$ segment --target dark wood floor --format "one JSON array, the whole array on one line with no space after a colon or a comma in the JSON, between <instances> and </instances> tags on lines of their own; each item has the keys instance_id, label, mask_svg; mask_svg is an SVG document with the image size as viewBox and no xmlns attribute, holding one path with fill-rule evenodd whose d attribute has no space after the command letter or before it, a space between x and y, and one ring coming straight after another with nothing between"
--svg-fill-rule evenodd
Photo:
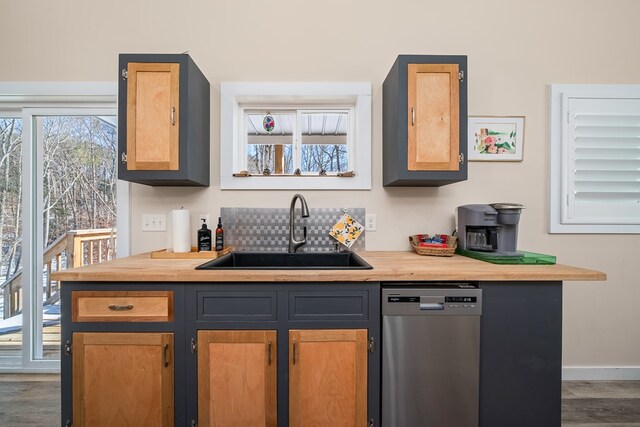
<instances>
[{"instance_id":1,"label":"dark wood floor","mask_svg":"<svg viewBox=\"0 0 640 427\"><path fill-rule=\"evenodd\" d=\"M613 382L601 381L572 381L563 383L563 389L562 414L563 426L575 427L580 426L590 427L601 426L613 427L640 426L640 381L617 381Z\"/></svg>"},{"instance_id":2,"label":"dark wood floor","mask_svg":"<svg viewBox=\"0 0 640 427\"><path fill-rule=\"evenodd\" d=\"M593 382L581 381L563 382L562 425L570 427L640 427L640 381ZM60 388L58 375L0 374L0 426L49 427L55 426L59 424Z\"/></svg>"}]
</instances>

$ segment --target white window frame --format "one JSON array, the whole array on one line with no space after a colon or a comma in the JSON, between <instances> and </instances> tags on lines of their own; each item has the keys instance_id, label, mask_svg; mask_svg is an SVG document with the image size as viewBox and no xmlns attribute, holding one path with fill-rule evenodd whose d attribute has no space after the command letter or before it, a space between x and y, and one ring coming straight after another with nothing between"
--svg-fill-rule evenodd
<instances>
[{"instance_id":1,"label":"white window frame","mask_svg":"<svg viewBox=\"0 0 640 427\"><path fill-rule=\"evenodd\" d=\"M640 85L592 85L570 84L551 84L550 89L550 168L549 209L549 233L592 233L631 234L640 233L640 224L619 223L597 224L573 223L563 215L563 204L566 204L569 198L569 189L567 169L569 159L568 146L568 133L567 119L569 112L568 107L569 99L585 97L590 98L640 98Z\"/></svg>"},{"instance_id":2,"label":"white window frame","mask_svg":"<svg viewBox=\"0 0 640 427\"><path fill-rule=\"evenodd\" d=\"M23 345L21 358L6 358L0 362L0 372L59 372L61 360L49 359L42 359L42 314L41 281L31 279L42 277L42 244L38 242L42 236L42 205L42 185L37 185L42 175L42 140L34 138L35 116L69 114L117 116L117 82L80 82L70 83L48 82L0 82L0 110L17 112L23 121L22 150L23 192L23 213L22 217L23 237L23 283L31 285L23 287ZM129 256L130 248L130 186L128 182L117 180L117 226L119 236L117 250L117 257Z\"/></svg>"},{"instance_id":3,"label":"white window frame","mask_svg":"<svg viewBox=\"0 0 640 427\"><path fill-rule=\"evenodd\" d=\"M371 83L234 83L222 82L221 87L220 140L220 185L222 190L279 189L344 190L371 190ZM351 109L350 130L354 142L350 144L349 169L355 171L355 176L348 178L333 176L276 176L264 177L260 176L238 177L233 176L247 160L242 158L246 153L246 129L244 119L244 110L270 109L271 108L301 110Z\"/></svg>"}]
</instances>

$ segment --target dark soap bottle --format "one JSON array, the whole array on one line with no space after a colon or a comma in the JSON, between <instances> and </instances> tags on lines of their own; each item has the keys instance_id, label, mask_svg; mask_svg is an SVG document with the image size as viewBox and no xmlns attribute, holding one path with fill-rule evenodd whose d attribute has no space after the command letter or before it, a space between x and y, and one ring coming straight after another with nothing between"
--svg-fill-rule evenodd
<instances>
[{"instance_id":1,"label":"dark soap bottle","mask_svg":"<svg viewBox=\"0 0 640 427\"><path fill-rule=\"evenodd\" d=\"M212 251L212 239L211 241L212 234L210 229L208 229L205 220L203 219L202 228L198 230L198 251Z\"/></svg>"},{"instance_id":2,"label":"dark soap bottle","mask_svg":"<svg viewBox=\"0 0 640 427\"><path fill-rule=\"evenodd\" d=\"M221 218L222 217L219 217L217 227L215 231L215 251L219 251L223 250L224 246L224 231L222 227Z\"/></svg>"}]
</instances>

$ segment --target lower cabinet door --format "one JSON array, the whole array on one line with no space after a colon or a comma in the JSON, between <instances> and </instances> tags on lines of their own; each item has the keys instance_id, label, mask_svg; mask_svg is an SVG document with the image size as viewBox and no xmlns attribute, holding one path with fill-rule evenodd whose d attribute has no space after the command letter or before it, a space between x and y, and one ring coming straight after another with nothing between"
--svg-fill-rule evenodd
<instances>
[{"instance_id":1,"label":"lower cabinet door","mask_svg":"<svg viewBox=\"0 0 640 427\"><path fill-rule=\"evenodd\" d=\"M277 427L277 332L272 330L258 330L206 331L200 330L198 334L198 427Z\"/></svg>"},{"instance_id":2,"label":"lower cabinet door","mask_svg":"<svg viewBox=\"0 0 640 427\"><path fill-rule=\"evenodd\" d=\"M289 330L289 415L290 427L317 426L342 427L365 427L367 423L367 368L368 350L366 329L352 329L348 330Z\"/></svg>"},{"instance_id":3,"label":"lower cabinet door","mask_svg":"<svg viewBox=\"0 0 640 427\"><path fill-rule=\"evenodd\" d=\"M73 383L73 425L79 427L89 426L94 427L133 426L166 427L174 425L174 384L173 333L78 333L73 335Z\"/></svg>"}]
</instances>

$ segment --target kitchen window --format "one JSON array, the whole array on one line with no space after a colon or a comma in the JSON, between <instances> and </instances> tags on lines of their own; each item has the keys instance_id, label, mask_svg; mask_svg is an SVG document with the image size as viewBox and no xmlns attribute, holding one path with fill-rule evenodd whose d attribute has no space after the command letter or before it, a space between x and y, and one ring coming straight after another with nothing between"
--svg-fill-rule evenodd
<instances>
[{"instance_id":1,"label":"kitchen window","mask_svg":"<svg viewBox=\"0 0 640 427\"><path fill-rule=\"evenodd\" d=\"M336 83L332 84L316 83L221 83L221 189L371 189L371 92L369 83Z\"/></svg>"},{"instance_id":2,"label":"kitchen window","mask_svg":"<svg viewBox=\"0 0 640 427\"><path fill-rule=\"evenodd\" d=\"M640 233L640 85L551 85L551 148L550 233Z\"/></svg>"}]
</instances>

